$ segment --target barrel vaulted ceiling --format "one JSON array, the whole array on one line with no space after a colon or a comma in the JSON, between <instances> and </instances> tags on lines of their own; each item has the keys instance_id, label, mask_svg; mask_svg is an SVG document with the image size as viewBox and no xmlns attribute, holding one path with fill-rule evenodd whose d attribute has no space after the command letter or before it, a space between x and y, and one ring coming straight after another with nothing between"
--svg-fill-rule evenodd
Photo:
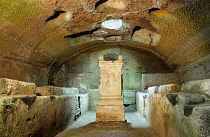
<instances>
[{"instance_id":1,"label":"barrel vaulted ceiling","mask_svg":"<svg viewBox=\"0 0 210 137\"><path fill-rule=\"evenodd\" d=\"M154 53L174 67L182 66L194 62L210 54L210 0L15 0L11 1L7 0L0 0L0 52L2 58L8 58L23 62L45 67L54 64L61 65L73 57L89 50L117 47L130 48ZM112 20L111 25L115 20L117 25L122 24L117 28L110 28L102 25L108 20Z\"/></svg>"}]
</instances>

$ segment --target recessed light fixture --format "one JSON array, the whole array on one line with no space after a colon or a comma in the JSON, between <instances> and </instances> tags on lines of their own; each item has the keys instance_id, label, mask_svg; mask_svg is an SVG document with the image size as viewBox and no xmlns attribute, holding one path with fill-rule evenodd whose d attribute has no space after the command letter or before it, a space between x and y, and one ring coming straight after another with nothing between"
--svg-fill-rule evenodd
<instances>
[{"instance_id":1,"label":"recessed light fixture","mask_svg":"<svg viewBox=\"0 0 210 137\"><path fill-rule=\"evenodd\" d=\"M119 30L123 25L122 20L118 19L110 19L112 20L107 20L103 22L102 22L101 26L102 28L111 29Z\"/></svg>"}]
</instances>

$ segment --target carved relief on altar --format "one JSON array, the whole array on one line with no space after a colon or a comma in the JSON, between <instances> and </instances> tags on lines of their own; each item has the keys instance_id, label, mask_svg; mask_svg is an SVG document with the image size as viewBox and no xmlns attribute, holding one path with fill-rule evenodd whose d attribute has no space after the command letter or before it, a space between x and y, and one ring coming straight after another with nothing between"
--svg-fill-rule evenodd
<instances>
[{"instance_id":1,"label":"carved relief on altar","mask_svg":"<svg viewBox=\"0 0 210 137\"><path fill-rule=\"evenodd\" d=\"M117 73L116 75L116 71L105 71L101 74L104 76L101 80L100 88L101 92L101 94L108 95L116 94L115 91L118 90L119 90L120 86L118 83L119 83L119 77ZM107 93L104 93L105 92Z\"/></svg>"},{"instance_id":2,"label":"carved relief on altar","mask_svg":"<svg viewBox=\"0 0 210 137\"><path fill-rule=\"evenodd\" d=\"M100 75L100 90L101 96L119 95L120 97L121 93L121 74L122 60L122 56L119 56L118 60L116 61L103 61L103 56L100 56L99 60L99 65L101 70Z\"/></svg>"}]
</instances>

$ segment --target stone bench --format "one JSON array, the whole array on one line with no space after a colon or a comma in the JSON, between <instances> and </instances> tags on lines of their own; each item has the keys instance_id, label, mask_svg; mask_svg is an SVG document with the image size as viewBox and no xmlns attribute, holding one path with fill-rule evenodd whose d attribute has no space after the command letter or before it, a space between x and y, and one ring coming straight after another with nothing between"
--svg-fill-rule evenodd
<instances>
[{"instance_id":1,"label":"stone bench","mask_svg":"<svg viewBox=\"0 0 210 137\"><path fill-rule=\"evenodd\" d=\"M181 85L173 84L168 84L166 85L162 85L158 87L158 89L157 93L176 93L181 92Z\"/></svg>"},{"instance_id":2,"label":"stone bench","mask_svg":"<svg viewBox=\"0 0 210 137\"><path fill-rule=\"evenodd\" d=\"M163 85L150 87L144 91L147 93L152 94L160 93L160 94L175 93L181 92L181 85L175 84L165 84L167 85Z\"/></svg>"},{"instance_id":3,"label":"stone bench","mask_svg":"<svg viewBox=\"0 0 210 137\"><path fill-rule=\"evenodd\" d=\"M88 94L79 94L79 90L77 88L57 87L52 86L36 87L35 83L31 83L10 79L4 78L0 78L0 136L13 136L17 137L28 136L53 136L74 122L78 117L84 113L89 110L89 98ZM41 95L37 95L38 92Z\"/></svg>"},{"instance_id":4,"label":"stone bench","mask_svg":"<svg viewBox=\"0 0 210 137\"><path fill-rule=\"evenodd\" d=\"M158 93L158 86L152 86L154 87L149 87L146 91L147 93L152 94Z\"/></svg>"},{"instance_id":5,"label":"stone bench","mask_svg":"<svg viewBox=\"0 0 210 137\"><path fill-rule=\"evenodd\" d=\"M53 136L62 130L66 128L69 124L73 123L77 114L77 110L78 98L74 96L25 96L21 95L21 96L15 95L17 96L8 96L0 97L0 136L22 137L23 136Z\"/></svg>"},{"instance_id":6,"label":"stone bench","mask_svg":"<svg viewBox=\"0 0 210 137\"><path fill-rule=\"evenodd\" d=\"M175 93L171 94L154 94L150 96L149 103L149 107L151 110L149 116L150 114L150 123L156 132L162 137L189 137L208 136L210 133L209 124L210 122L209 118L210 114L210 99L205 95L199 94L177 93L178 94Z\"/></svg>"},{"instance_id":7,"label":"stone bench","mask_svg":"<svg viewBox=\"0 0 210 137\"><path fill-rule=\"evenodd\" d=\"M148 99L151 94L143 92L137 92L136 95L136 106L137 112L139 112L143 117L147 118L148 116L148 109L149 111L148 104L149 103Z\"/></svg>"},{"instance_id":8,"label":"stone bench","mask_svg":"<svg viewBox=\"0 0 210 137\"><path fill-rule=\"evenodd\" d=\"M150 123L154 129L160 136L165 137L189 137L208 136L210 133L209 125L210 121L209 122L210 110L210 97L209 99L210 91L210 79L206 79L200 80L185 82L182 86L174 84L170 84L152 87L147 88L144 93L137 93L137 100L139 99L137 106L139 106L139 111Z\"/></svg>"},{"instance_id":9,"label":"stone bench","mask_svg":"<svg viewBox=\"0 0 210 137\"><path fill-rule=\"evenodd\" d=\"M210 97L210 79L206 79L202 80L190 81L183 84L182 87L181 91L187 93L199 93L204 94Z\"/></svg>"},{"instance_id":10,"label":"stone bench","mask_svg":"<svg viewBox=\"0 0 210 137\"><path fill-rule=\"evenodd\" d=\"M42 96L58 95L68 95L79 94L79 92L78 88L74 88L62 87L48 86L45 86L41 87L37 87L36 90L37 95L38 93Z\"/></svg>"},{"instance_id":11,"label":"stone bench","mask_svg":"<svg viewBox=\"0 0 210 137\"><path fill-rule=\"evenodd\" d=\"M16 94L23 95L35 95L36 85L33 83L26 82L10 79L4 78L0 78L0 94L11 95L18 95Z\"/></svg>"}]
</instances>

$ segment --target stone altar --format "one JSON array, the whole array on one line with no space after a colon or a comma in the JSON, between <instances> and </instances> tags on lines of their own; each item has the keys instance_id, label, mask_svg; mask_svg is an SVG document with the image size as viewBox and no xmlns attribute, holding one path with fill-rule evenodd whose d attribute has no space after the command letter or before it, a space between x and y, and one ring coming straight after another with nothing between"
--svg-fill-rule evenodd
<instances>
[{"instance_id":1,"label":"stone altar","mask_svg":"<svg viewBox=\"0 0 210 137\"><path fill-rule=\"evenodd\" d=\"M99 87L100 91L100 97L97 109L96 116L96 121L125 121L125 111L123 103L122 95L121 90L121 74L122 60L122 56L119 56L117 61L104 61L103 55L102 57L101 55L99 59L100 73L100 83Z\"/></svg>"}]
</instances>

